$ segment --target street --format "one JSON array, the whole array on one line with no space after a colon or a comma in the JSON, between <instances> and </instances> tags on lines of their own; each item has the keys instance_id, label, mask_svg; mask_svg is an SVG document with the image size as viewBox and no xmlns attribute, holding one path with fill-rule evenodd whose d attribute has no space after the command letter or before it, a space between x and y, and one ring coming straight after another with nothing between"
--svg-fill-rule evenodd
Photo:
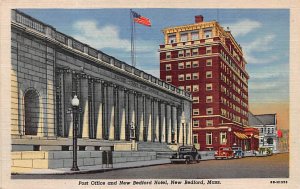
<instances>
[{"instance_id":1,"label":"street","mask_svg":"<svg viewBox=\"0 0 300 189\"><path fill-rule=\"evenodd\" d=\"M284 154L276 154L272 156L264 157L247 157L242 159L220 160L216 160L202 161L197 164L167 164L155 166L137 168L117 170L107 171L107 172L83 174L65 175L12 175L12 179L203 179L226 178L289 178L289 153Z\"/></svg>"}]
</instances>

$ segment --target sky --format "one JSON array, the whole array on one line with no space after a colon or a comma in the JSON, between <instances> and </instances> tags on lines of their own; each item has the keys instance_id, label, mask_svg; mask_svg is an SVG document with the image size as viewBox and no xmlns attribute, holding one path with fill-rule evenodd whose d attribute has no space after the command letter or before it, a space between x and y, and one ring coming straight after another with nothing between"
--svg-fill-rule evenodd
<instances>
[{"instance_id":1,"label":"sky","mask_svg":"<svg viewBox=\"0 0 300 189\"><path fill-rule=\"evenodd\" d=\"M267 106L271 103L279 105L283 103L288 103L289 99L289 41L290 15L288 9L133 9L139 14L151 20L152 26L148 27L142 25L136 24L136 67L145 71L155 76L159 77L159 45L164 43L164 37L161 30L167 27L194 23L194 15L204 15L204 21L216 20L225 28L229 27L236 40L242 47L245 58L248 63L246 68L250 77L249 82L249 105L253 104L253 107L260 106L268 110ZM51 25L59 31L75 38L120 60L130 64L131 60L130 55L130 9L20 9L24 12L41 21ZM270 109L267 113L273 113Z\"/></svg>"}]
</instances>

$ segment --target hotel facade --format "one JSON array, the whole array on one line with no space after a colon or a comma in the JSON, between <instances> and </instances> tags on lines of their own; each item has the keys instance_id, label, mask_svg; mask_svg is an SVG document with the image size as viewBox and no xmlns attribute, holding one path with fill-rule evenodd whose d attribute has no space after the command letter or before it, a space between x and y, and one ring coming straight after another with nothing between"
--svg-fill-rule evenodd
<instances>
[{"instance_id":1,"label":"hotel facade","mask_svg":"<svg viewBox=\"0 0 300 189\"><path fill-rule=\"evenodd\" d=\"M161 79L182 89L192 93L193 99L192 111L193 125L193 143L201 150L217 150L219 146L224 145L234 146L235 145L240 146L247 151L247 144L251 141L246 134L244 129L248 126L248 82L249 76L246 69L246 61L243 54L242 47L238 44L229 30L225 30L217 21L211 21L205 22L202 16L195 16L195 23L187 25L169 27L162 30L164 37L164 44L160 46L160 75Z\"/></svg>"}]
</instances>

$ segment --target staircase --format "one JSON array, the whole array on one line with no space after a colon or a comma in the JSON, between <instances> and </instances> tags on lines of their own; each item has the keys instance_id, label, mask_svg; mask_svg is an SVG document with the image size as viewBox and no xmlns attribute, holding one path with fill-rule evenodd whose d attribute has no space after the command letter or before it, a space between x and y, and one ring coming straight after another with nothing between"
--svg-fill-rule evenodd
<instances>
[{"instance_id":1,"label":"staircase","mask_svg":"<svg viewBox=\"0 0 300 189\"><path fill-rule=\"evenodd\" d=\"M147 151L156 152L157 156L157 159L163 159L170 158L171 155L175 153L176 153L176 151L172 151L168 146L166 143L162 143L148 142L139 142L138 145L138 151Z\"/></svg>"}]
</instances>

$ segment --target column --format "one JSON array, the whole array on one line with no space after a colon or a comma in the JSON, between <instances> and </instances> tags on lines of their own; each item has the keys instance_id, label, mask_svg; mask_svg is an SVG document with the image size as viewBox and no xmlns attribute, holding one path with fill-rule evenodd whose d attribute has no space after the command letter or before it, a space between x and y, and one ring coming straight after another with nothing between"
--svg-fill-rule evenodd
<instances>
[{"instance_id":1,"label":"column","mask_svg":"<svg viewBox=\"0 0 300 189\"><path fill-rule=\"evenodd\" d=\"M126 102L125 97L125 93L124 88L120 87L119 90L118 96L119 102L119 114L120 130L120 140L125 140L126 127L126 123L125 120L126 122L125 107L126 103L124 102Z\"/></svg>"},{"instance_id":2,"label":"column","mask_svg":"<svg viewBox=\"0 0 300 189\"><path fill-rule=\"evenodd\" d=\"M65 113L64 136L67 137L72 137L73 135L73 119L72 108L72 104L71 104L73 96L72 95L72 74L69 69L66 73L65 71L64 79L65 83L64 93L64 105L65 109L64 113Z\"/></svg>"},{"instance_id":3,"label":"column","mask_svg":"<svg viewBox=\"0 0 300 189\"><path fill-rule=\"evenodd\" d=\"M185 122L184 114L182 110L181 109L180 107L178 110L179 114L178 112L179 118L177 119L181 120L179 122L179 132L178 143L182 144L183 142L183 129Z\"/></svg>"},{"instance_id":4,"label":"column","mask_svg":"<svg viewBox=\"0 0 300 189\"><path fill-rule=\"evenodd\" d=\"M89 111L88 94L88 80L87 75L82 75L81 80L81 84L80 82L81 87L80 104L81 104L80 107L82 108L82 112L83 114L81 124L82 122L82 138L89 138Z\"/></svg>"},{"instance_id":5,"label":"column","mask_svg":"<svg viewBox=\"0 0 300 189\"><path fill-rule=\"evenodd\" d=\"M154 99L154 124L153 124L155 128L155 132L154 141L157 142L159 141L160 132L159 127L159 104L157 99Z\"/></svg>"},{"instance_id":6,"label":"column","mask_svg":"<svg viewBox=\"0 0 300 189\"><path fill-rule=\"evenodd\" d=\"M103 109L102 94L102 85L101 81L97 80L99 81L95 82L95 115L96 121L95 119L96 133L96 139L103 139L103 131L102 124L103 120L102 113Z\"/></svg>"},{"instance_id":7,"label":"column","mask_svg":"<svg viewBox=\"0 0 300 189\"><path fill-rule=\"evenodd\" d=\"M160 106L160 116L161 120L160 118L161 132L160 130L161 134L161 142L166 142L166 124L165 124L166 122L165 109L166 111L165 104L163 101L161 101Z\"/></svg>"},{"instance_id":8,"label":"column","mask_svg":"<svg viewBox=\"0 0 300 189\"><path fill-rule=\"evenodd\" d=\"M108 101L107 105L108 111L107 110L108 116L108 121L107 119L108 123L107 124L109 129L108 130L109 140L114 140L115 131L114 128L114 97L113 88L113 84L109 84L107 88L107 92L108 96L107 97Z\"/></svg>"},{"instance_id":9,"label":"column","mask_svg":"<svg viewBox=\"0 0 300 189\"><path fill-rule=\"evenodd\" d=\"M172 128L174 135L174 141L175 143L179 142L177 140L177 130L178 126L177 115L177 110L176 106L172 106L172 121L173 119L172 124L173 122Z\"/></svg>"},{"instance_id":10,"label":"column","mask_svg":"<svg viewBox=\"0 0 300 189\"><path fill-rule=\"evenodd\" d=\"M151 138L153 138L152 131L153 133L152 126L152 121L153 117L152 119L153 111L153 105L152 98L148 97L146 99L146 111L147 119L146 119L148 131L147 134L147 141L150 142L154 139Z\"/></svg>"},{"instance_id":11,"label":"column","mask_svg":"<svg viewBox=\"0 0 300 189\"><path fill-rule=\"evenodd\" d=\"M109 139L108 138L108 112L107 114L108 110L108 83L103 81L102 86L102 105L103 103L102 108L102 126L103 132L102 130L103 134L102 135L105 140Z\"/></svg>"},{"instance_id":12,"label":"column","mask_svg":"<svg viewBox=\"0 0 300 189\"><path fill-rule=\"evenodd\" d=\"M139 141L144 141L144 95L140 94L138 96L138 117L139 133Z\"/></svg>"},{"instance_id":13,"label":"column","mask_svg":"<svg viewBox=\"0 0 300 189\"><path fill-rule=\"evenodd\" d=\"M168 133L167 136L167 142L169 143L173 142L171 140L171 107L168 103L166 106L166 124L167 122L166 127L166 132Z\"/></svg>"}]
</instances>

